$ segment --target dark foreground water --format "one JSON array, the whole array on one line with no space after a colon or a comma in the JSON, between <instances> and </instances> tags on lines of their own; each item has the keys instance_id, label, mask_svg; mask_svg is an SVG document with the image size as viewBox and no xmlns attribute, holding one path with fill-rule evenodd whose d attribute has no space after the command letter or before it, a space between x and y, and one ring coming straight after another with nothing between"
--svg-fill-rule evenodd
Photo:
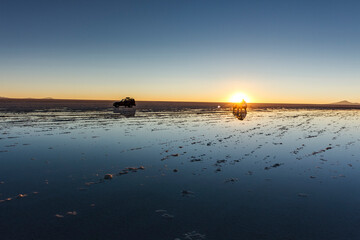
<instances>
[{"instance_id":1,"label":"dark foreground water","mask_svg":"<svg viewBox=\"0 0 360 240\"><path fill-rule=\"evenodd\" d=\"M162 240L235 239L360 239L360 133L359 128L360 110L294 110L283 109L250 111L244 120L240 121L227 110L210 110L195 109L173 112L137 112L134 118L108 112L59 112L1 113L0 122L0 239L151 239ZM113 174L113 179L104 179L105 174Z\"/></svg>"}]
</instances>

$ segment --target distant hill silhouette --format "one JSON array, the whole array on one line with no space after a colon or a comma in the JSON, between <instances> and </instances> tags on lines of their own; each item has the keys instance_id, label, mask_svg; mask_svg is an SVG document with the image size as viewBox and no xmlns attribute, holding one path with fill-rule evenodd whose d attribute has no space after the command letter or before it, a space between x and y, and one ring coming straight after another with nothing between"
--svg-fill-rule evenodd
<instances>
[{"instance_id":1,"label":"distant hill silhouette","mask_svg":"<svg viewBox=\"0 0 360 240\"><path fill-rule=\"evenodd\" d=\"M16 99L31 100L57 100L53 98L52 97L38 98L26 97L28 98L12 98L4 97L0 96L0 99Z\"/></svg>"},{"instance_id":2,"label":"distant hill silhouette","mask_svg":"<svg viewBox=\"0 0 360 240\"><path fill-rule=\"evenodd\" d=\"M343 101L332 103L334 105L360 105L360 103L353 103L346 100L343 100Z\"/></svg>"},{"instance_id":3,"label":"distant hill silhouette","mask_svg":"<svg viewBox=\"0 0 360 240\"><path fill-rule=\"evenodd\" d=\"M51 97L39 98L28 97L24 98L14 98L16 99L31 100L53 100L55 99Z\"/></svg>"}]
</instances>

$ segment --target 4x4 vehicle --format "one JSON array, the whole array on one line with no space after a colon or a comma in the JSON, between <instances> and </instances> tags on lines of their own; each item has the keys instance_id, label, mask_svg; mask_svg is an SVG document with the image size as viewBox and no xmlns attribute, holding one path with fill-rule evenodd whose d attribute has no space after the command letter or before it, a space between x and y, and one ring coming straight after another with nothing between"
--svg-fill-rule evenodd
<instances>
[{"instance_id":1,"label":"4x4 vehicle","mask_svg":"<svg viewBox=\"0 0 360 240\"><path fill-rule=\"evenodd\" d=\"M135 99L129 97L125 97L127 98L120 100L122 101L116 102L114 102L113 105L116 109L117 108L121 106L127 107L129 108L133 108L131 107L136 106Z\"/></svg>"}]
</instances>

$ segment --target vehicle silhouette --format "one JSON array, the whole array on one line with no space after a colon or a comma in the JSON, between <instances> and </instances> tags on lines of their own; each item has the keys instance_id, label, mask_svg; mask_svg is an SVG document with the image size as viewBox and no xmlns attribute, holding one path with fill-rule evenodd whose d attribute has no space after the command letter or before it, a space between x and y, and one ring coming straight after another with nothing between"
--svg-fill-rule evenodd
<instances>
[{"instance_id":1,"label":"vehicle silhouette","mask_svg":"<svg viewBox=\"0 0 360 240\"><path fill-rule=\"evenodd\" d=\"M113 105L115 108L119 108L121 106L129 108L131 108L135 106L136 106L135 99L133 98L127 97L118 102L114 102Z\"/></svg>"}]
</instances>

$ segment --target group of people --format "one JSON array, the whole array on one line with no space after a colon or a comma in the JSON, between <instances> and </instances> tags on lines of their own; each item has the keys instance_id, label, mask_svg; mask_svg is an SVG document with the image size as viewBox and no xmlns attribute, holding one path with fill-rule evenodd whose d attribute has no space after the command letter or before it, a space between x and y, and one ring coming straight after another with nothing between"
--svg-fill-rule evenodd
<instances>
[{"instance_id":1,"label":"group of people","mask_svg":"<svg viewBox=\"0 0 360 240\"><path fill-rule=\"evenodd\" d=\"M233 106L233 112L236 111L247 111L247 104L243 98L242 102L239 103L235 103Z\"/></svg>"},{"instance_id":2,"label":"group of people","mask_svg":"<svg viewBox=\"0 0 360 240\"><path fill-rule=\"evenodd\" d=\"M246 116L247 112L247 104L243 98L242 102L239 103L235 103L233 106L233 113L239 120L243 120Z\"/></svg>"}]
</instances>

